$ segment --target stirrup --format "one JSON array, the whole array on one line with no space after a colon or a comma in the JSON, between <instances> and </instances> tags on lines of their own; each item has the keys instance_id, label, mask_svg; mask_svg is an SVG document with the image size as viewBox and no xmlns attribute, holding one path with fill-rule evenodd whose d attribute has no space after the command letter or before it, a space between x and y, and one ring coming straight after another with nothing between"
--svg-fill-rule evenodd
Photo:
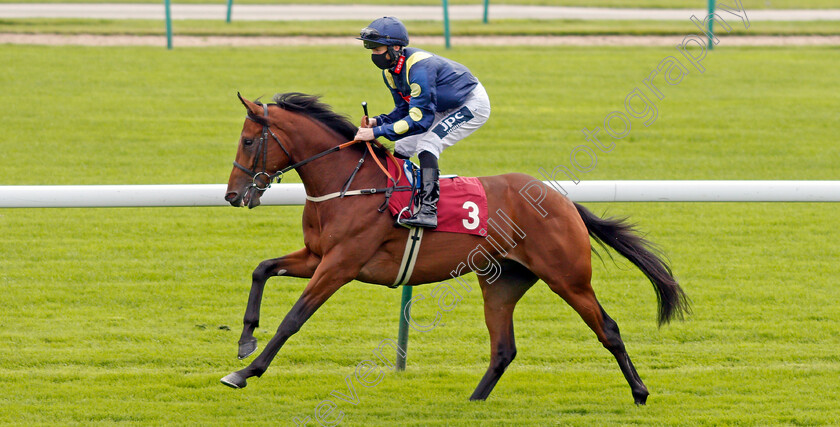
<instances>
[{"instance_id":1,"label":"stirrup","mask_svg":"<svg viewBox=\"0 0 840 427\"><path fill-rule=\"evenodd\" d=\"M413 216L409 218L402 220L401 225L409 227L417 227L428 228L432 229L437 228L438 224L438 218L437 214L433 215L429 214L422 215L422 209ZM433 223L426 223L422 222L421 215L423 216L425 220L433 221ZM410 221L417 221L411 224Z\"/></svg>"},{"instance_id":2,"label":"stirrup","mask_svg":"<svg viewBox=\"0 0 840 427\"><path fill-rule=\"evenodd\" d=\"M396 219L395 224L398 225L402 226L406 228L412 228L412 226L404 223L403 221L409 220L413 216L409 210L411 206L407 206L403 208L402 208L398 214L396 215ZM403 213L408 213L410 217L404 218L403 218Z\"/></svg>"},{"instance_id":3,"label":"stirrup","mask_svg":"<svg viewBox=\"0 0 840 427\"><path fill-rule=\"evenodd\" d=\"M404 226L410 228L414 227L423 228L433 229L437 228L438 224L437 222L437 218L435 218L435 222L433 224L425 223L402 223L400 224ZM406 219L407 222L411 219Z\"/></svg>"}]
</instances>

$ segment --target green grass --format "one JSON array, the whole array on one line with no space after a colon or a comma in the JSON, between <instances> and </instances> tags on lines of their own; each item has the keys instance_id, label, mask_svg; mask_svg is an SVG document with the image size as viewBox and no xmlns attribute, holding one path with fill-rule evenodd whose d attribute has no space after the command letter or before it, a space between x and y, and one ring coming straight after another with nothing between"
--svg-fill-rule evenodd
<instances>
[{"instance_id":1,"label":"green grass","mask_svg":"<svg viewBox=\"0 0 840 427\"><path fill-rule=\"evenodd\" d=\"M451 22L451 36L509 35L683 35L700 31L687 19L683 21L606 21L572 20L494 20L489 24L483 24L480 20ZM243 36L324 36L353 37L369 22L363 21L311 21L304 24L294 21L235 21L227 24L222 19L213 21L191 20L181 20L172 22L174 35L192 35L205 36L220 35ZM31 34L45 33L53 34L144 35L165 35L166 30L162 20L50 19L0 19L0 32ZM763 21L751 23L750 29L744 29L740 24L732 26L732 35L833 35L840 34L840 25L832 21L790 22ZM405 21L413 36L442 36L443 28L441 22L419 21ZM718 28L720 35L725 33Z\"/></svg>"},{"instance_id":2,"label":"green grass","mask_svg":"<svg viewBox=\"0 0 840 427\"><path fill-rule=\"evenodd\" d=\"M0 117L3 145L17 148L0 152L3 168L0 182L8 184L71 183L208 183L225 181L242 120L237 91L253 98L290 90L320 94L340 112L356 117L362 113L358 103L365 99L373 112L389 110L393 104L365 50L360 47L301 47L184 49L3 46L8 65L0 80L4 108ZM705 74L692 69L678 86L661 85L665 98L658 102L658 120L647 129L636 119L631 132L611 153L600 156L599 165L582 179L836 179L836 161L840 149L834 144L840 100L825 94L840 63L837 48L727 48L724 43L704 60ZM623 107L625 97L668 55L680 55L674 48L634 48L456 47L446 54L470 66L484 83L492 97L493 117L474 141L456 145L443 160L460 159L455 172L467 174L501 173L513 170L535 173L538 167L550 168L567 160L571 149L585 141L581 129L601 126L607 113ZM807 78L790 79L800 73L808 69ZM40 168L49 173L32 173Z\"/></svg>"},{"instance_id":3,"label":"green grass","mask_svg":"<svg viewBox=\"0 0 840 427\"><path fill-rule=\"evenodd\" d=\"M707 2L703 0L686 1L682 0L491 0L490 5L532 5L555 6L598 7L657 8L703 8L707 7ZM836 0L740 0L746 10L757 9L790 9L837 8ZM331 5L363 4L382 5L392 5L396 3L392 0L309 0L305 2L301 0L236 0L234 4L308 4ZM0 0L0 3L158 3L158 0L80 0L76 1L60 0ZM226 4L222 1L197 0L174 0L172 4ZM483 5L483 0L449 0L449 5ZM426 5L437 6L441 4L441 0L414 0L410 4L416 6ZM722 2L729 5L735 2Z\"/></svg>"},{"instance_id":4,"label":"green grass","mask_svg":"<svg viewBox=\"0 0 840 427\"><path fill-rule=\"evenodd\" d=\"M840 321L840 235L836 204L755 204L589 204L595 211L630 216L669 254L674 270L692 299L695 313L688 321L655 328L655 295L641 274L626 263L594 263L594 286L603 306L620 325L627 347L652 394L646 407L637 408L614 361L571 309L539 283L524 297L516 314L518 356L486 403L466 401L485 369L489 355L480 296L474 291L442 319L445 325L410 337L408 371L388 374L373 388L357 387L359 405L338 402L346 425L838 425ZM292 417L310 415L332 390L345 391L344 379L383 339L395 337L399 292L357 283L343 288L286 344L267 373L239 392L221 386L217 379L245 364L234 357L252 269L260 261L301 247L300 207L261 207L252 211L228 208L68 209L9 209L0 211L0 303L4 307L0 322L0 423L23 425L82 424L293 425ZM284 91L319 93L339 111L359 118L361 99L380 112L392 102L362 49L327 47L223 48L191 49L0 46L5 65L0 81L0 184L115 184L216 183L226 181L244 115L235 91L250 97ZM724 43L704 60L704 75L692 70L678 86L664 86L657 122L646 128L636 119L630 134L581 179L838 179L840 99L830 94L840 59L837 48L727 48ZM444 153L443 172L469 175L535 171L567 163L570 150L584 142L579 129L597 127L665 56L677 54L673 48L560 48L456 47L446 54L470 66L487 88L493 102L493 117L479 132ZM302 290L305 280L273 278L267 287L258 337L264 345ZM429 306L418 305L417 316L431 318ZM429 296L430 286L414 290Z\"/></svg>"}]
</instances>

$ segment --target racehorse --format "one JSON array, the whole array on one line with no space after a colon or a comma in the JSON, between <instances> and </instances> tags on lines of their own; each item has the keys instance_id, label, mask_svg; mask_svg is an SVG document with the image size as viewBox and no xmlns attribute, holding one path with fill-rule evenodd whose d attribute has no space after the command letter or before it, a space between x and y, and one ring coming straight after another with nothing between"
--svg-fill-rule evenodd
<instances>
[{"instance_id":1,"label":"racehorse","mask_svg":"<svg viewBox=\"0 0 840 427\"><path fill-rule=\"evenodd\" d=\"M257 207L266 188L286 172L296 168L309 199L332 194L334 196L306 202L302 219L304 247L287 255L261 262L254 271L238 352L240 360L255 352L258 344L253 332L259 325L261 299L267 279L275 275L311 279L262 352L247 367L224 377L221 381L232 388L245 388L248 378L262 375L288 338L297 332L316 310L340 288L352 280L387 286L395 283L409 230L394 226L394 218L378 209L389 192L380 190L394 183L384 173L380 163L391 161L386 150L352 140L358 128L315 97L299 93L276 94L272 104L255 103L238 95L247 112L225 198L233 206ZM522 189L535 184L535 178L519 173L478 177L486 192L489 211L503 211L512 222L501 221L484 236L443 232L426 232L408 287L451 279L450 272L469 273L461 262L481 243L500 270L493 276L477 274L483 297L486 326L490 334L491 358L488 369L469 399L485 400L516 355L512 315L517 302L531 286L540 279L574 309L616 359L637 405L644 405L649 394L626 351L616 323L600 305L591 286L591 238L625 256L647 276L657 294L659 326L690 311L689 301L656 248L642 237L625 219L601 218L555 191L546 190L538 207L523 199ZM376 189L349 197L333 197L349 188ZM514 246L488 245L485 240L510 241L510 235L520 239ZM372 153L374 162L360 162L366 151Z\"/></svg>"}]
</instances>

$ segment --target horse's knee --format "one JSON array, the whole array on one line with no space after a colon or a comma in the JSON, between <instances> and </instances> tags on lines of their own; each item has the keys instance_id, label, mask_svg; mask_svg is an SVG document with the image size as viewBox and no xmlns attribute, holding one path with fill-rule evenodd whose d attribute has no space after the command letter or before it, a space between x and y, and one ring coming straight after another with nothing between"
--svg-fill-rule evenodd
<instances>
[{"instance_id":1,"label":"horse's knee","mask_svg":"<svg viewBox=\"0 0 840 427\"><path fill-rule=\"evenodd\" d=\"M264 283L268 278L273 276L275 273L274 271L277 265L276 259L269 259L261 262L255 269L252 274L252 281L257 282Z\"/></svg>"}]
</instances>

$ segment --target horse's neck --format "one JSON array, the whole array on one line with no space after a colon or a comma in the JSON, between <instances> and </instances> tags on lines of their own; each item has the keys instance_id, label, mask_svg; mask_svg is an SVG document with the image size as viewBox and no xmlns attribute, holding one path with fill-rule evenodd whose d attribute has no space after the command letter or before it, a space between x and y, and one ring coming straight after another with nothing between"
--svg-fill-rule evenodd
<instances>
[{"instance_id":1,"label":"horse's neck","mask_svg":"<svg viewBox=\"0 0 840 427\"><path fill-rule=\"evenodd\" d=\"M357 147L364 147L364 143L358 143L352 147L348 147L326 155L309 163L298 167L297 171L306 190L307 195L315 197L341 191L346 182L353 172L363 154ZM346 142L345 138L341 136L321 123L304 116L292 116L289 124L293 128L292 137L292 154L295 162L299 162ZM371 158L372 153L368 153L362 166L354 178L349 189L380 187L384 184L383 174Z\"/></svg>"},{"instance_id":2,"label":"horse's neck","mask_svg":"<svg viewBox=\"0 0 840 427\"><path fill-rule=\"evenodd\" d=\"M347 180L352 174L363 154L352 146L344 149L328 154L298 168L298 173L304 185L307 194L314 197L321 196L341 190ZM327 144L318 144L313 141L303 142L304 146L310 147L298 161L313 156L347 141L335 139L334 135L324 135L323 141L332 141ZM375 185L371 183L371 166L363 167L359 171L354 179L350 189L367 188ZM370 155L368 155L365 164L369 163Z\"/></svg>"}]
</instances>

